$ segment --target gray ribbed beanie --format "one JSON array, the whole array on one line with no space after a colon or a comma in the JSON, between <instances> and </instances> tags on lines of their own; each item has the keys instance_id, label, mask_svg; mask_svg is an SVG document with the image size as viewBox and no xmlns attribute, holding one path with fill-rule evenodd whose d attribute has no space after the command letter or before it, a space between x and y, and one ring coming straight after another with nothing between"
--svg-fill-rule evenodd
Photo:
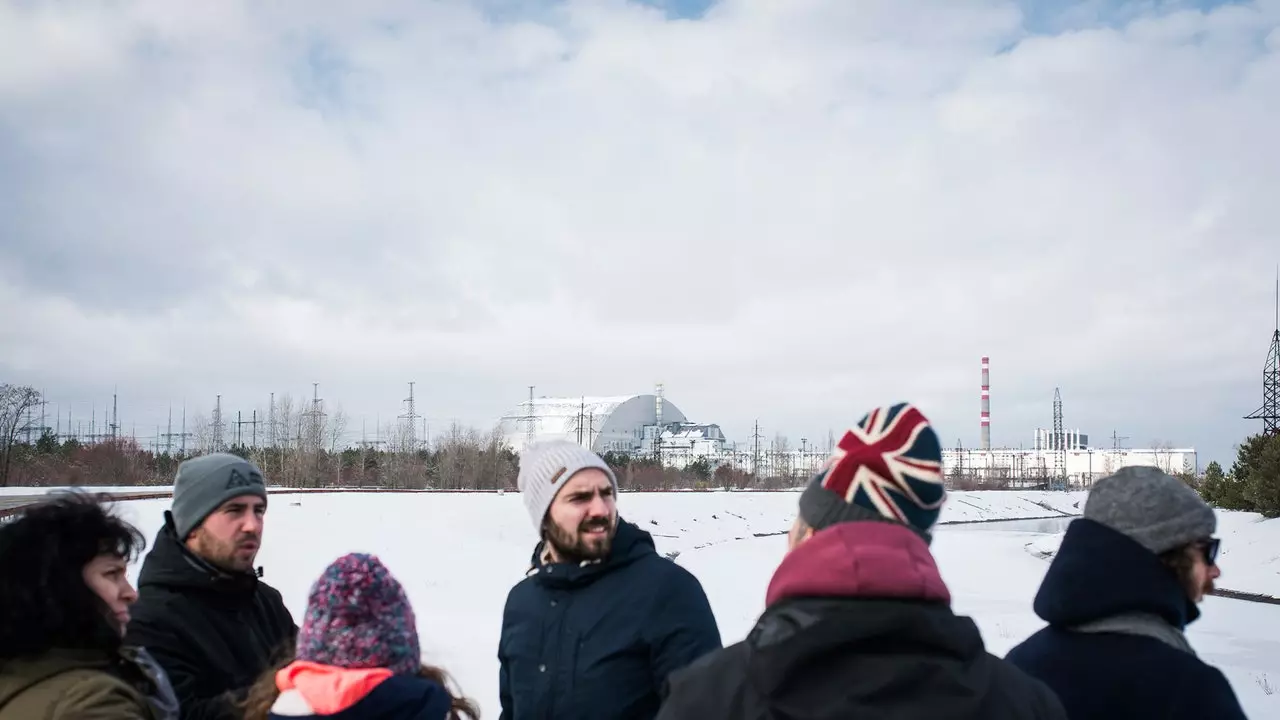
<instances>
[{"instance_id":1,"label":"gray ribbed beanie","mask_svg":"<svg viewBox=\"0 0 1280 720\"><path fill-rule=\"evenodd\" d=\"M262 473L254 464L233 454L225 453L214 453L188 459L180 465L175 480L171 512L178 537L183 540L223 503L232 498L247 495L254 495L266 500L267 494Z\"/></svg>"},{"instance_id":2,"label":"gray ribbed beanie","mask_svg":"<svg viewBox=\"0 0 1280 720\"><path fill-rule=\"evenodd\" d=\"M1177 478L1150 466L1133 466L1124 468L1097 482L1087 496L1083 517L1098 522L1130 537L1152 552L1158 554L1213 534L1216 528L1216 517L1212 508L1203 501L1196 491Z\"/></svg>"},{"instance_id":3,"label":"gray ribbed beanie","mask_svg":"<svg viewBox=\"0 0 1280 720\"><path fill-rule=\"evenodd\" d=\"M520 453L517 485L535 529L540 530L548 509L562 486L576 473L586 468L597 468L606 473L616 493L617 481L612 469L596 454L574 442L563 440L554 440L531 444Z\"/></svg>"}]
</instances>

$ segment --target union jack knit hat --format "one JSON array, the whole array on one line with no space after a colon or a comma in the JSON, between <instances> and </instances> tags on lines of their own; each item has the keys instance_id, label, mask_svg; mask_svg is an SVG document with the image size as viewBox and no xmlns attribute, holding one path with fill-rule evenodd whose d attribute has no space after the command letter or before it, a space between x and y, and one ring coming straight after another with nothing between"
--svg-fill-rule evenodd
<instances>
[{"instance_id":1,"label":"union jack knit hat","mask_svg":"<svg viewBox=\"0 0 1280 720\"><path fill-rule=\"evenodd\" d=\"M928 540L946 499L939 438L921 411L908 402L872 410L854 427L845 433L834 452L803 492L799 501L799 513L804 522L816 531L837 523L862 520L878 520L902 523L914 529Z\"/></svg>"}]
</instances>

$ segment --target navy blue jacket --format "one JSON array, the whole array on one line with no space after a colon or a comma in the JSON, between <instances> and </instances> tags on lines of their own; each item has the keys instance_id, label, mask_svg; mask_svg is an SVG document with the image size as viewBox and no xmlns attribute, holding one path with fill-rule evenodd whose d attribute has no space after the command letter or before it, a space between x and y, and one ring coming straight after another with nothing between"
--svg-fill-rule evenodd
<instances>
[{"instance_id":1,"label":"navy blue jacket","mask_svg":"<svg viewBox=\"0 0 1280 720\"><path fill-rule=\"evenodd\" d=\"M1151 637L1116 633L1078 633L1065 628L1124 613L1137 612L1156 614L1180 630L1199 616L1199 611L1158 557L1124 534L1085 518L1073 520L1034 600L1034 611L1050 624L1007 653L1007 660L1050 686L1056 692L1071 718L1099 720L1140 718L1242 720L1245 716L1224 674L1192 655Z\"/></svg>"},{"instance_id":2,"label":"navy blue jacket","mask_svg":"<svg viewBox=\"0 0 1280 720\"><path fill-rule=\"evenodd\" d=\"M344 710L328 715L310 714L297 714L296 698L281 695L269 715L269 720L303 720L309 718L328 720L447 720L452 703L452 699L445 688L430 679L412 676L392 676L380 683L364 697Z\"/></svg>"},{"instance_id":3,"label":"navy blue jacket","mask_svg":"<svg viewBox=\"0 0 1280 720\"><path fill-rule=\"evenodd\" d=\"M718 628L699 580L675 562L657 554L650 534L620 519L609 557L599 563L580 565L562 563L543 565L540 559L542 544L535 548L531 573L510 591L505 608L499 645L501 720L647 720L657 715L667 674L722 646Z\"/></svg>"}]
</instances>

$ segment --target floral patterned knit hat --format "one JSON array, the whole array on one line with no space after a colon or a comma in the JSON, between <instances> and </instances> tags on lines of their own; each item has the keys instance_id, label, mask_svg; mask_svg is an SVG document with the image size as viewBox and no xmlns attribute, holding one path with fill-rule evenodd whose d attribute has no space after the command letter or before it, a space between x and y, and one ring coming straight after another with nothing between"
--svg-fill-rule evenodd
<instances>
[{"instance_id":1,"label":"floral patterned knit hat","mask_svg":"<svg viewBox=\"0 0 1280 720\"><path fill-rule=\"evenodd\" d=\"M397 674L414 675L420 670L420 652L414 613L403 588L375 555L352 553L339 558L329 565L311 588L307 609L297 642L297 659L346 668L388 668Z\"/></svg>"}]
</instances>

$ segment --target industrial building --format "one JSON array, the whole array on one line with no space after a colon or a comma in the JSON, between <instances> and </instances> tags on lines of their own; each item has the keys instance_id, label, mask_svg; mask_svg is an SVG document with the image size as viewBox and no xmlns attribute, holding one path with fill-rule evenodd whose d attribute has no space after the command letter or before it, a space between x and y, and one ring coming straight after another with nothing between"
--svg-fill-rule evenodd
<instances>
[{"instance_id":1,"label":"industrial building","mask_svg":"<svg viewBox=\"0 0 1280 720\"><path fill-rule=\"evenodd\" d=\"M1111 448L1091 447L1088 434L1064 428L1063 400L1059 389L1055 389L1052 410L1053 428L1036 428L1031 449L991 447L990 357L982 357L980 395L980 446L975 449L955 448L943 450L944 473L952 485L974 484L987 485L1071 487L1086 488L1096 481L1126 466L1155 466L1168 473L1199 473L1198 457L1195 448L1161 448L1135 449L1122 447L1118 437L1113 436Z\"/></svg>"},{"instance_id":2,"label":"industrial building","mask_svg":"<svg viewBox=\"0 0 1280 720\"><path fill-rule=\"evenodd\" d=\"M764 438L757 429L746 442L730 442L717 424L692 422L664 394L660 383L653 394L598 397L535 397L531 386L528 399L500 419L500 429L510 447L519 452L530 443L551 439L571 440L602 454L610 452L660 459L664 465L680 469L701 458L714 467L725 466L764 477L792 477L799 481L816 471L828 458L836 437L830 436L821 444L801 437L797 447ZM980 445L975 448L943 448L943 470L952 486L1063 487L1089 487L1093 482L1127 466L1155 466L1171 474L1200 471L1195 448L1124 448L1114 435L1108 448L1093 447L1088 434L1064 428L1061 393L1055 389L1053 405L1053 428L1035 428L1030 447L991 447L989 357L981 358Z\"/></svg>"},{"instance_id":3,"label":"industrial building","mask_svg":"<svg viewBox=\"0 0 1280 720\"><path fill-rule=\"evenodd\" d=\"M979 484L1006 484L1011 487L1050 486L1064 485L1075 488L1086 488L1096 481L1126 466L1155 466L1170 474L1198 472L1198 456L1194 448L1098 448L1079 446L1061 450L1044 448L1030 449L1007 448L983 449L943 448L944 473L952 485L962 485L968 482Z\"/></svg>"},{"instance_id":4,"label":"industrial building","mask_svg":"<svg viewBox=\"0 0 1280 720\"><path fill-rule=\"evenodd\" d=\"M690 423L682 411L662 395L662 386L658 385L654 394L598 397L534 397L532 387L528 399L512 412L501 417L499 426L508 444L518 452L530 443L554 439L571 440L602 454L608 452L653 456L656 449L684 456L714 456L724 448L725 437L717 425ZM655 437L661 439L655 449Z\"/></svg>"}]
</instances>

